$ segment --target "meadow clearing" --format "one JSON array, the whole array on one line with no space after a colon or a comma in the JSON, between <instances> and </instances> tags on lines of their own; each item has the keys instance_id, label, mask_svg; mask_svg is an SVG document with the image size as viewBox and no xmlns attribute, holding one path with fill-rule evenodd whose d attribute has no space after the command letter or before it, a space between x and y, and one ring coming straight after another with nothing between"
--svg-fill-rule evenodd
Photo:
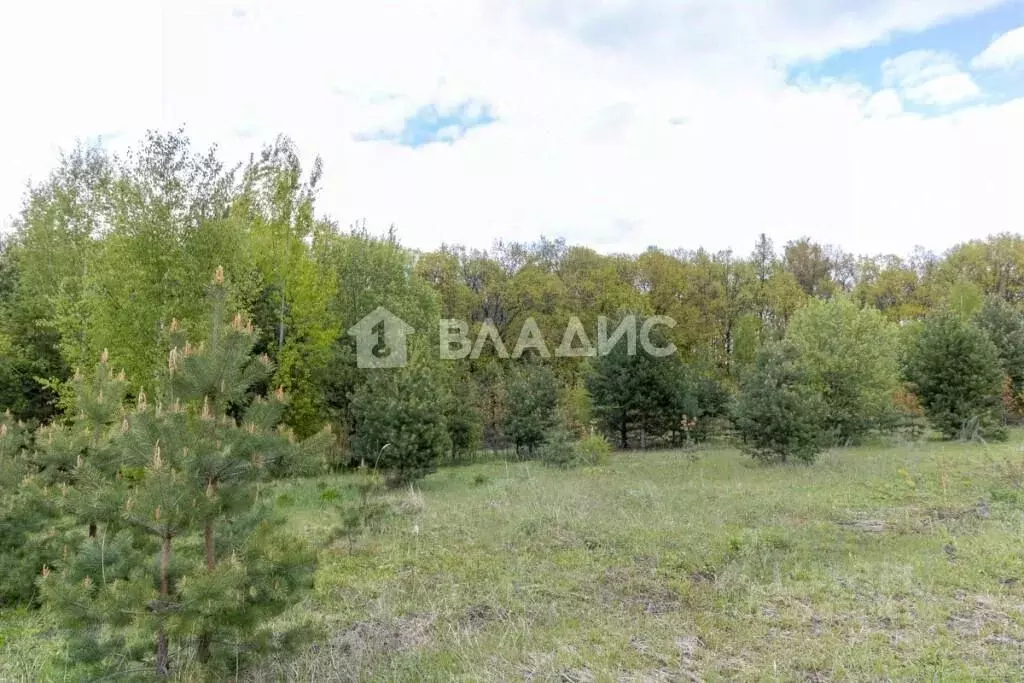
<instances>
[{"instance_id":1,"label":"meadow clearing","mask_svg":"<svg viewBox=\"0 0 1024 683\"><path fill-rule=\"evenodd\" d=\"M723 446L680 451L616 453L603 465L568 470L501 460L443 468L407 490L365 496L372 475L357 473L275 483L270 492L297 532L323 548L314 592L286 618L312 620L324 633L296 658L278 659L237 675L243 680L400 680L664 681L767 680L1019 680L1024 659L1024 431L1014 431L1006 444L927 442L830 450L812 465L764 465ZM62 646L45 611L7 611L0 618L0 680L62 680ZM187 663L175 677L189 679Z\"/></svg>"}]
</instances>

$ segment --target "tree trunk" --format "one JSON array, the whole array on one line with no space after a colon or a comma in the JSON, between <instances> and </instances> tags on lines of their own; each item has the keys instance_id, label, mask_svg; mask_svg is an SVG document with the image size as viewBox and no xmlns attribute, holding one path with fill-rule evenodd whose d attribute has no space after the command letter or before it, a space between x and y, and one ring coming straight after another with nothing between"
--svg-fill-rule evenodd
<instances>
[{"instance_id":1,"label":"tree trunk","mask_svg":"<svg viewBox=\"0 0 1024 683\"><path fill-rule=\"evenodd\" d=\"M165 608L169 598L169 580L168 575L172 549L172 535L168 532L164 537L161 553L160 574L160 596ZM158 631L156 647L156 671L158 676L166 677L170 675L169 641L161 623Z\"/></svg>"},{"instance_id":2,"label":"tree trunk","mask_svg":"<svg viewBox=\"0 0 1024 683\"><path fill-rule=\"evenodd\" d=\"M208 570L213 571L215 568L214 541L214 536L213 521L209 520L205 523L204 532L204 541L206 566Z\"/></svg>"},{"instance_id":3,"label":"tree trunk","mask_svg":"<svg viewBox=\"0 0 1024 683\"><path fill-rule=\"evenodd\" d=\"M628 425L624 419L620 424L620 440L621 448L626 449L628 448Z\"/></svg>"},{"instance_id":4,"label":"tree trunk","mask_svg":"<svg viewBox=\"0 0 1024 683\"><path fill-rule=\"evenodd\" d=\"M215 570L214 534L213 521L208 519L204 526L204 542L206 566L207 570L211 572ZM211 635L209 631L204 630L199 637L197 645L197 658L201 664L205 664L209 662L210 656Z\"/></svg>"}]
</instances>

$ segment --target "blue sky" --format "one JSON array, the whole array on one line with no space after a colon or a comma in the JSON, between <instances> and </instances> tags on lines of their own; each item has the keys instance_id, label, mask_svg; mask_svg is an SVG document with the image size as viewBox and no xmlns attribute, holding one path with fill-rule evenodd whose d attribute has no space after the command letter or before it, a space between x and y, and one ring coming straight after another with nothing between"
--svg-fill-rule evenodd
<instances>
[{"instance_id":1,"label":"blue sky","mask_svg":"<svg viewBox=\"0 0 1024 683\"><path fill-rule=\"evenodd\" d=\"M467 100L443 107L434 104L424 105L402 121L400 127L389 129L385 128L357 133L353 136L356 141L389 142L415 149L425 145L437 143L452 144L461 139L472 129L486 126L497 121L489 105Z\"/></svg>"},{"instance_id":2,"label":"blue sky","mask_svg":"<svg viewBox=\"0 0 1024 683\"><path fill-rule=\"evenodd\" d=\"M919 244L939 251L961 240L1022 228L1024 217L1024 0L572 0L455 0L440 7L434 0L395 0L383 3L323 3L318 0L110 0L42 0L0 7L0 62L19 66L0 70L0 90L7 104L0 142L0 230L9 230L28 182L43 179L63 148L97 139L114 152L122 151L150 128L185 129L199 147L217 143L226 161L241 160L282 133L291 136L309 160L319 154L325 163L319 206L344 225L360 219L381 232L394 223L405 244L427 250L445 242L487 248L496 240L560 236L605 251L641 251L648 246L748 250L762 231L782 242L804 236L859 252L906 253Z\"/></svg>"},{"instance_id":3,"label":"blue sky","mask_svg":"<svg viewBox=\"0 0 1024 683\"><path fill-rule=\"evenodd\" d=\"M830 78L861 83L874 90L885 88L882 65L888 59L915 51L934 51L948 54L954 57L958 66L969 72L989 100L1003 101L1024 95L1024 71L1020 68L1005 70L970 69L970 61L983 52L995 39L1009 30L1024 25L1024 3L1015 1L995 5L984 11L953 21L942 23L922 31L900 31L863 48L841 51L823 60L808 60L790 65L788 71L791 82L798 83L803 79L818 80Z\"/></svg>"}]
</instances>

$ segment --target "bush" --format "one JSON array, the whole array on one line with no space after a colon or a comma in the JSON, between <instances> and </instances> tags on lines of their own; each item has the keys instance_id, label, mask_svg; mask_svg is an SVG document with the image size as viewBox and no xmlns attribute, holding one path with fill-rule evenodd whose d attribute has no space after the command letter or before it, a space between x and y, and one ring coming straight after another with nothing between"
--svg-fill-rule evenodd
<instances>
[{"instance_id":1,"label":"bush","mask_svg":"<svg viewBox=\"0 0 1024 683\"><path fill-rule=\"evenodd\" d=\"M567 468L575 465L576 453L573 435L567 430L563 428L556 428L548 432L545 442L538 451L540 461L549 466Z\"/></svg>"},{"instance_id":2,"label":"bush","mask_svg":"<svg viewBox=\"0 0 1024 683\"><path fill-rule=\"evenodd\" d=\"M607 460L611 454L612 448L610 443L604 436L597 434L592 434L577 442L574 447L576 461L580 464L587 465L596 465L601 464Z\"/></svg>"},{"instance_id":3,"label":"bush","mask_svg":"<svg viewBox=\"0 0 1024 683\"><path fill-rule=\"evenodd\" d=\"M600 435L591 435L575 442L573 435L569 430L559 428L550 432L544 445L539 451L540 459L545 465L563 468L598 465L607 460L612 450L610 442L604 437Z\"/></svg>"},{"instance_id":4,"label":"bush","mask_svg":"<svg viewBox=\"0 0 1024 683\"><path fill-rule=\"evenodd\" d=\"M822 422L824 406L819 396L807 386L805 375L796 349L788 343L782 342L762 348L757 354L754 364L744 375L734 417L737 428L742 438L741 449L758 459L786 461L791 456L807 462L812 462L824 448L825 441Z\"/></svg>"}]
</instances>

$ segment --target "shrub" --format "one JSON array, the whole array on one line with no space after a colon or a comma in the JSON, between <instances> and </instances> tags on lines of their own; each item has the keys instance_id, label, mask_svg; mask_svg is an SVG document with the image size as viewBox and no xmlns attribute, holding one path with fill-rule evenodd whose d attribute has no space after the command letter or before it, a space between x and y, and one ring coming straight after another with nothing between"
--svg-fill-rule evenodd
<instances>
[{"instance_id":1,"label":"shrub","mask_svg":"<svg viewBox=\"0 0 1024 683\"><path fill-rule=\"evenodd\" d=\"M601 464L607 460L611 454L612 448L610 443L604 436L597 434L592 434L579 441L574 445L575 459L579 464L588 465L596 465Z\"/></svg>"},{"instance_id":2,"label":"shrub","mask_svg":"<svg viewBox=\"0 0 1024 683\"><path fill-rule=\"evenodd\" d=\"M579 441L574 440L573 433L566 429L558 428L550 432L545 443L539 451L540 459L545 465L563 468L598 465L607 460L612 449L609 441L601 435L591 435Z\"/></svg>"},{"instance_id":3,"label":"shrub","mask_svg":"<svg viewBox=\"0 0 1024 683\"><path fill-rule=\"evenodd\" d=\"M549 431L543 445L539 450L539 458L544 464L549 466L567 468L575 465L576 455L575 445L572 433L563 428L556 428Z\"/></svg>"}]
</instances>

